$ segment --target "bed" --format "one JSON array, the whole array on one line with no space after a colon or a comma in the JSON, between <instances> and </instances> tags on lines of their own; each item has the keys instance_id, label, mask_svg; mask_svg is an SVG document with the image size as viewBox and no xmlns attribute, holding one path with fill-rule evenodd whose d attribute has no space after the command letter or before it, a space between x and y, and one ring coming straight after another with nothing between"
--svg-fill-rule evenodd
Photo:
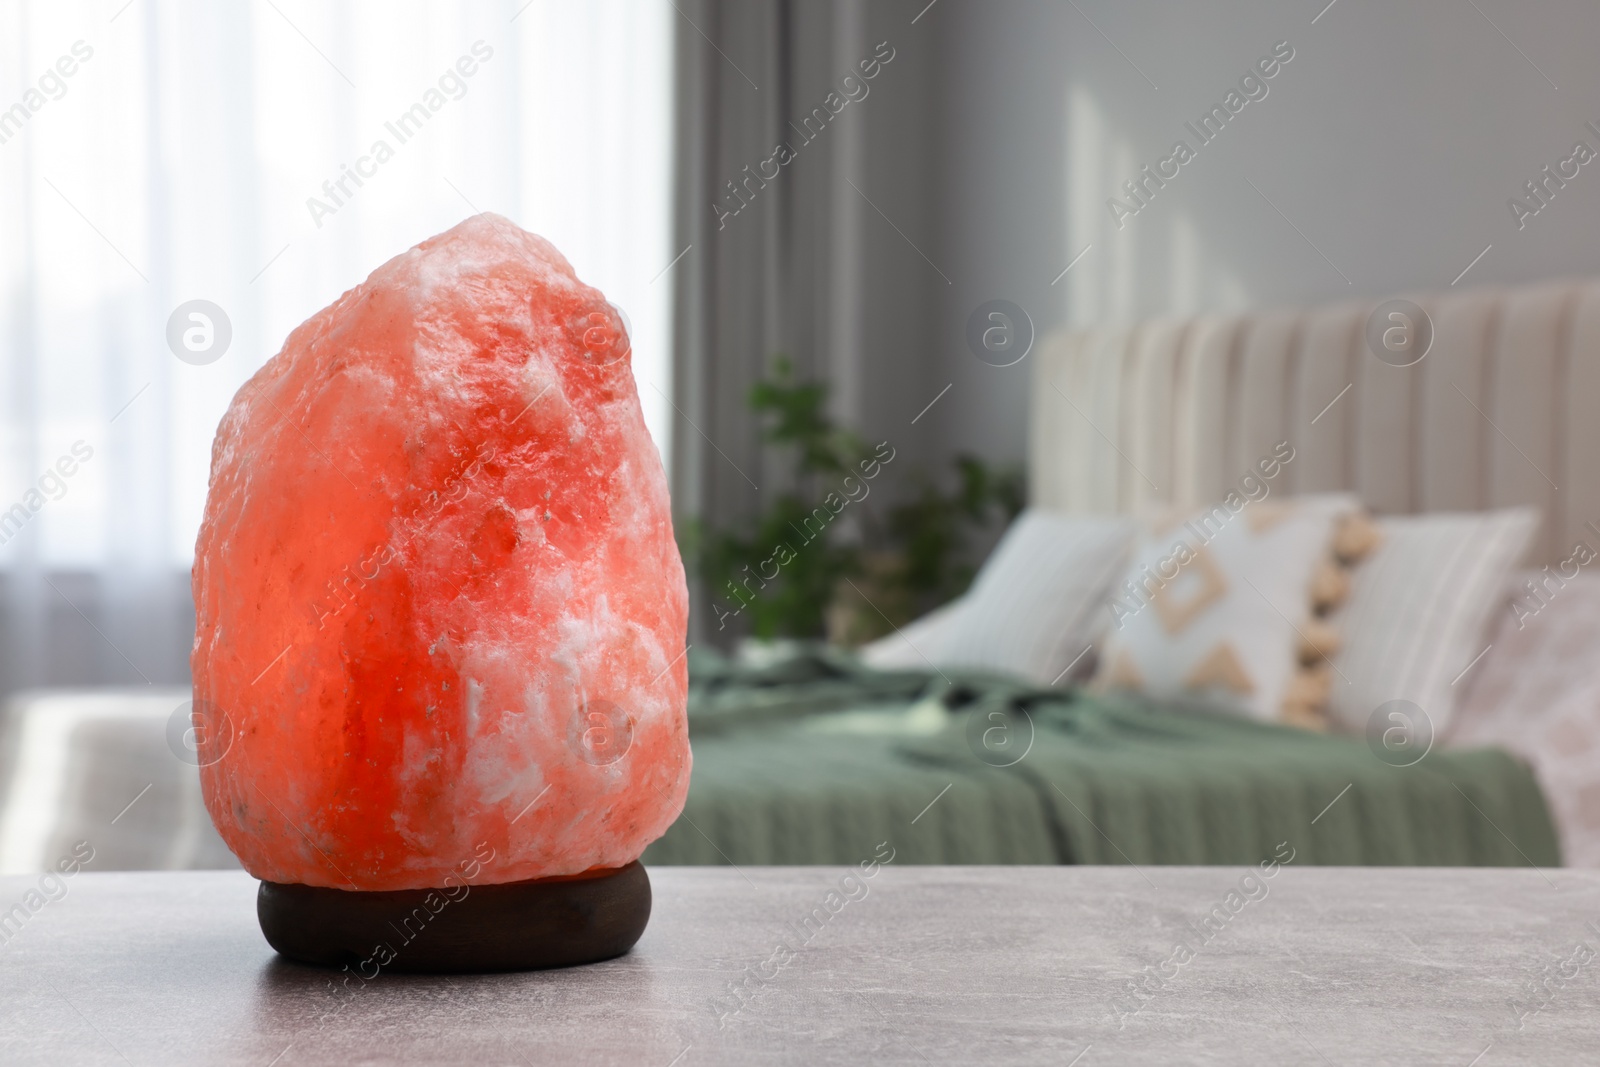
<instances>
[{"instance_id":1,"label":"bed","mask_svg":"<svg viewBox=\"0 0 1600 1067\"><path fill-rule=\"evenodd\" d=\"M1035 688L994 676L875 671L840 653L809 647L757 666L692 651L690 719L695 768L685 815L645 853L646 864L854 864L888 841L898 862L1015 864L1253 864L1286 843L1301 863L1350 865L1551 866L1560 863L1556 834L1528 765L1497 747L1434 753L1414 767L1393 767L1375 758L1365 742L1205 713L1091 696L1081 690ZM975 733L1003 730L1006 744L981 743Z\"/></svg>"},{"instance_id":2,"label":"bed","mask_svg":"<svg viewBox=\"0 0 1600 1067\"><path fill-rule=\"evenodd\" d=\"M1501 616L1481 660L1460 681L1464 694L1454 725L1418 766L1389 767L1361 741L1062 691L1029 689L999 678L944 678L932 671L887 677L815 649L781 664L750 667L701 656L691 673L691 732L697 763L686 815L646 856L656 863L850 863L888 839L912 862L1113 863L1248 863L1289 839L1312 864L1557 864L1564 851L1589 865L1600 861L1600 670L1552 666L1600 657L1600 581L1541 615L1531 632ZM1544 518L1525 566L1559 565L1581 538L1600 546L1600 482L1585 467L1600 450L1600 422L1588 414L1600 396L1600 282L1558 281L1534 286L1415 296L1433 335L1420 363L1398 368L1372 357L1364 334L1376 300L1295 311L1166 320L1055 336L1031 359L1030 496L1036 505L1082 514L1143 514L1221 499L1252 459L1289 440L1298 456L1285 472L1287 493L1355 491L1376 513L1398 515L1532 505ZM967 723L995 714L1033 724L1034 748L1014 767L987 767L966 742Z\"/></svg>"}]
</instances>

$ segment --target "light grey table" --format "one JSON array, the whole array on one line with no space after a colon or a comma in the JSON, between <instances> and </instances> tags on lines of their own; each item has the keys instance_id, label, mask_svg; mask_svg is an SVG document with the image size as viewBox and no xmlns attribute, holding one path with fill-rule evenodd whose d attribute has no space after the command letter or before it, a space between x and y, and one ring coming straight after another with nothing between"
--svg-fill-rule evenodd
<instances>
[{"instance_id":1,"label":"light grey table","mask_svg":"<svg viewBox=\"0 0 1600 1067\"><path fill-rule=\"evenodd\" d=\"M0 949L0 1064L476 1064L931 1064L1441 1064L1455 1067L1600 1062L1600 910L1600 872L1283 868L1227 910L1244 871L1228 868L919 868L888 865L839 892L840 868L656 868L652 924L631 956L582 969L497 976L423 977L384 974L348 993L334 989L329 973L280 962L262 940L254 919L254 882L239 872L81 874L12 931ZM23 900L38 878L0 878L0 909ZM1186 937L1195 955L1180 964L1173 945ZM1137 1000L1126 986L1144 973L1147 992ZM741 979L748 989L742 1004L727 989Z\"/></svg>"}]
</instances>

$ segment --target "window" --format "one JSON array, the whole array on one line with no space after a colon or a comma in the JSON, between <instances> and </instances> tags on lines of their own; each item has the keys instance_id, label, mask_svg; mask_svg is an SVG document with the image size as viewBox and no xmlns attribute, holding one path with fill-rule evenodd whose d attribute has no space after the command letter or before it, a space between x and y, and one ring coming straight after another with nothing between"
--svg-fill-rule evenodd
<instances>
[{"instance_id":1,"label":"window","mask_svg":"<svg viewBox=\"0 0 1600 1067\"><path fill-rule=\"evenodd\" d=\"M25 0L0 12L0 449L0 571L154 573L187 570L205 495L212 434L234 391L279 349L288 331L392 256L480 210L498 211L551 241L630 318L640 397L657 443L667 447L670 235L671 9L666 0L542 0L453 5L256 0L247 4L207 5L148 0L80 6ZM214 362L179 360L168 344L169 317L190 300L207 300L223 314L177 318L176 333L202 349L232 334Z\"/></svg>"}]
</instances>

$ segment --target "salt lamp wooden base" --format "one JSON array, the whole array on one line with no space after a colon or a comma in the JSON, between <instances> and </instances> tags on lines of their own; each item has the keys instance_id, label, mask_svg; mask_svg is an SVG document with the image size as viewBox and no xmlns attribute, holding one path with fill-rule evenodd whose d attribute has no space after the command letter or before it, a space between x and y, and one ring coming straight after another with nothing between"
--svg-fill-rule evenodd
<instances>
[{"instance_id":1,"label":"salt lamp wooden base","mask_svg":"<svg viewBox=\"0 0 1600 1067\"><path fill-rule=\"evenodd\" d=\"M351 968L370 979L383 970L420 973L494 972L562 967L610 959L626 953L640 938L650 916L652 897L646 869L637 860L623 868L570 877L473 886L463 895L462 888L364 892L262 881L257 897L258 920L268 943L284 957L314 965Z\"/></svg>"}]
</instances>

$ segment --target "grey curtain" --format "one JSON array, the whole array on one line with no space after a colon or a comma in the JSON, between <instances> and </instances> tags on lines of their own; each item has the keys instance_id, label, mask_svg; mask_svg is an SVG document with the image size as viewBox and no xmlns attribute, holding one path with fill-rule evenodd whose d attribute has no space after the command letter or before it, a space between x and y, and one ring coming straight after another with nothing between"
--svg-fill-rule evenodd
<instances>
[{"instance_id":1,"label":"grey curtain","mask_svg":"<svg viewBox=\"0 0 1600 1067\"><path fill-rule=\"evenodd\" d=\"M676 250L688 249L675 267L674 406L671 476L676 514L724 526L752 515L764 495L781 490L781 467L762 451L758 426L745 405L751 387L780 352L791 357L800 375L828 380L836 417L871 437L896 424L896 448L908 446L917 390L908 390L905 371L926 344L923 308L933 286L947 285L907 244L927 231L923 78L931 49L914 41L916 6L840 0L678 0ZM703 592L696 589L690 640L726 639L715 631Z\"/></svg>"}]
</instances>

